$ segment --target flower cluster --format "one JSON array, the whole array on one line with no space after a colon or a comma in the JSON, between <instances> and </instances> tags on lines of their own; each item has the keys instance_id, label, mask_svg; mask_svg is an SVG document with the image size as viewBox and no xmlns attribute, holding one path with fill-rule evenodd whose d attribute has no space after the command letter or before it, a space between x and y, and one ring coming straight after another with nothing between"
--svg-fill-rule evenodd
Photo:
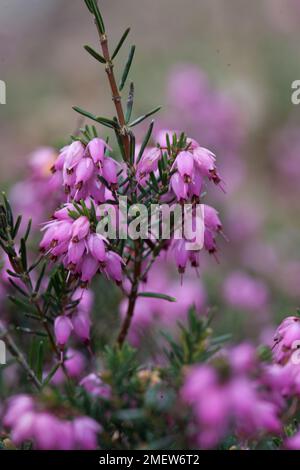
<instances>
[{"instance_id":1,"label":"flower cluster","mask_svg":"<svg viewBox=\"0 0 300 470\"><path fill-rule=\"evenodd\" d=\"M117 187L117 162L105 154L108 147L104 140L97 138L93 138L86 147L81 141L76 141L62 149L58 157L52 166L52 170L55 179L60 178L66 193L70 198L76 201L84 200L91 196L99 203L104 201L105 185L100 181L101 176L111 188Z\"/></svg>"},{"instance_id":2,"label":"flower cluster","mask_svg":"<svg viewBox=\"0 0 300 470\"><path fill-rule=\"evenodd\" d=\"M280 325L277 329L274 338L273 352L275 361L280 364L286 364L290 360L292 355L296 352L300 345L300 317L291 316L286 318Z\"/></svg>"},{"instance_id":3,"label":"flower cluster","mask_svg":"<svg viewBox=\"0 0 300 470\"><path fill-rule=\"evenodd\" d=\"M13 397L9 402L3 421L4 426L11 430L11 437L14 444L19 445L27 441L33 442L35 449L46 450L50 449L55 450L92 450L97 448L97 435L101 430L101 426L94 420L88 417L84 416L77 417L72 420L63 420L46 411L40 410L32 398L26 395L19 395Z\"/></svg>"},{"instance_id":4,"label":"flower cluster","mask_svg":"<svg viewBox=\"0 0 300 470\"><path fill-rule=\"evenodd\" d=\"M108 241L102 236L96 232L95 224L92 224L86 215L75 215L75 218L70 215L74 206L69 203L54 213L54 219L47 223L43 229L45 233L40 245L41 251L56 261L59 259L67 269L79 277L83 283L87 283L91 281L95 274L99 271L105 273L107 277L118 283L122 283L122 258L115 252L109 249ZM87 201L87 204L93 204L93 201Z\"/></svg>"},{"instance_id":5,"label":"flower cluster","mask_svg":"<svg viewBox=\"0 0 300 470\"><path fill-rule=\"evenodd\" d=\"M203 242L204 249L209 253L216 255L217 250L216 235L222 232L222 225L217 211L213 207L203 204L203 214L194 214L192 220L192 231L195 233L203 218L204 225ZM200 253L202 246L196 245L197 237L196 235L188 240L184 238L178 240L174 239L172 243L176 264L180 273L184 273L189 262L193 268L198 268L200 264ZM189 247L192 242L195 246L192 250ZM198 217L201 221L197 220Z\"/></svg>"},{"instance_id":6,"label":"flower cluster","mask_svg":"<svg viewBox=\"0 0 300 470\"><path fill-rule=\"evenodd\" d=\"M255 355L253 349L247 345L241 345L232 351L226 361L222 361L214 367L210 365L201 365L193 367L188 373L181 391L182 400L192 407L195 418L195 429L191 430L193 437L199 446L205 448L212 448L222 441L231 428L233 433L243 439L250 439L262 433L279 433L281 429L278 408L260 392L260 384L251 378L251 372L255 363Z\"/></svg>"},{"instance_id":7,"label":"flower cluster","mask_svg":"<svg viewBox=\"0 0 300 470\"><path fill-rule=\"evenodd\" d=\"M174 193L178 201L186 201L194 199L198 201L204 188L205 179L212 181L216 184L221 184L221 179L216 167L216 158L214 154L207 149L202 147L194 139L186 138L186 148L178 152L171 167L172 174L170 181L170 188ZM162 149L166 149L168 145L167 141L169 133L172 137L173 132L165 131L160 131L157 137L158 143Z\"/></svg>"}]
</instances>

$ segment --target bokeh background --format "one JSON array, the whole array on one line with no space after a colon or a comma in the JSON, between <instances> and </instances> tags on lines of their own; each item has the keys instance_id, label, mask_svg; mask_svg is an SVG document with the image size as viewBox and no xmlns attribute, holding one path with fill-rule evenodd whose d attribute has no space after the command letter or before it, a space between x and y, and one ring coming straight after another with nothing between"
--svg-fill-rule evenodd
<instances>
[{"instance_id":1,"label":"bokeh background","mask_svg":"<svg viewBox=\"0 0 300 470\"><path fill-rule=\"evenodd\" d=\"M268 342L276 321L290 313L294 313L300 302L299 206L300 188L300 108L291 103L291 83L300 77L299 41L300 0L150 0L101 0L103 13L112 42L117 41L126 26L132 25L130 41L138 46L131 76L136 85L136 115L160 104L164 106L156 126L183 130L216 153L226 186L226 195L217 188L210 190L207 200L218 208L224 227L225 239L219 243L218 264L213 259L203 259L196 297L201 297L202 310L215 309L215 327L222 332L233 331L236 338L247 337ZM112 107L104 70L82 49L84 44L97 45L97 37L89 15L81 0L0 0L0 78L7 83L7 104L0 107L0 134L1 144L0 177L2 188L6 189L25 174L28 155L37 147L45 145L58 146L65 143L78 124L78 118L72 110L74 104L101 115L111 115ZM120 55L119 65L126 60L126 52Z\"/></svg>"}]
</instances>

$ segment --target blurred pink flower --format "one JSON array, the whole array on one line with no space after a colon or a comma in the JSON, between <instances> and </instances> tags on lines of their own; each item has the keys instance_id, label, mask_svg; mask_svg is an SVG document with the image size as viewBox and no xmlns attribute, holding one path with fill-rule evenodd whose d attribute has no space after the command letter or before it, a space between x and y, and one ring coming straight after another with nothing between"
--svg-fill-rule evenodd
<instances>
[{"instance_id":1,"label":"blurred pink flower","mask_svg":"<svg viewBox=\"0 0 300 470\"><path fill-rule=\"evenodd\" d=\"M243 310L252 311L262 311L268 307L269 295L268 289L264 282L252 277L246 273L240 271L236 271L229 274L225 280L223 286L223 295L226 302L232 307Z\"/></svg>"},{"instance_id":2,"label":"blurred pink flower","mask_svg":"<svg viewBox=\"0 0 300 470\"><path fill-rule=\"evenodd\" d=\"M35 449L44 450L91 450L97 448L97 436L101 431L101 427L97 422L90 418L85 416L77 417L72 421L64 421L58 418L49 412L40 410L38 404L30 397L24 395L13 397L9 402L3 420L4 425L11 429L11 438L14 444L19 445L26 441L32 441Z\"/></svg>"}]
</instances>

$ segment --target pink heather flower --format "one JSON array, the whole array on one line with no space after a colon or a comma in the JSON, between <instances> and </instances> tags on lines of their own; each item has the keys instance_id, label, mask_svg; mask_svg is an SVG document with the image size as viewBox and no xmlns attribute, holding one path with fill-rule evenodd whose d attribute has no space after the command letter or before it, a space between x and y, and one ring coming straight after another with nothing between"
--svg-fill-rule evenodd
<instances>
[{"instance_id":1,"label":"pink heather flower","mask_svg":"<svg viewBox=\"0 0 300 470\"><path fill-rule=\"evenodd\" d=\"M76 175L75 184L78 189L81 189L83 184L87 182L92 177L94 170L94 163L92 159L88 157L86 157L81 160L78 164L76 170Z\"/></svg>"},{"instance_id":2,"label":"pink heather flower","mask_svg":"<svg viewBox=\"0 0 300 470\"><path fill-rule=\"evenodd\" d=\"M214 236L212 232L208 230L205 230L204 235L204 248L211 254L215 253L217 251L217 247L216 242Z\"/></svg>"},{"instance_id":3,"label":"pink heather flower","mask_svg":"<svg viewBox=\"0 0 300 470\"><path fill-rule=\"evenodd\" d=\"M64 220L62 221L54 221L50 222L46 225L45 225L43 229L45 232L44 236L40 244L40 248L43 250L47 250L50 247L54 247L60 242L64 242L69 240L71 236L72 230L72 225L70 221Z\"/></svg>"},{"instance_id":4,"label":"pink heather flower","mask_svg":"<svg viewBox=\"0 0 300 470\"><path fill-rule=\"evenodd\" d=\"M62 220L60 221L65 220L70 221L69 211L74 209L74 208L73 204L69 203L67 204L65 204L62 208L55 211L53 217L55 219Z\"/></svg>"},{"instance_id":5,"label":"pink heather flower","mask_svg":"<svg viewBox=\"0 0 300 470\"><path fill-rule=\"evenodd\" d=\"M299 450L300 448L300 432L299 432L290 437L285 440L285 448L289 450Z\"/></svg>"},{"instance_id":6,"label":"pink heather flower","mask_svg":"<svg viewBox=\"0 0 300 470\"><path fill-rule=\"evenodd\" d=\"M175 240L174 245L174 250L175 260L179 273L184 273L186 268L187 263L189 258L189 254L187 250L186 249L186 243L184 239L180 240Z\"/></svg>"},{"instance_id":7,"label":"pink heather flower","mask_svg":"<svg viewBox=\"0 0 300 470\"><path fill-rule=\"evenodd\" d=\"M67 220L57 220L51 221L44 225L42 230L46 232L45 233L40 244L40 248L42 251L46 251L53 248L53 247L57 246L58 242L69 242L71 238L72 234L72 222L70 218Z\"/></svg>"},{"instance_id":8,"label":"pink heather flower","mask_svg":"<svg viewBox=\"0 0 300 470\"><path fill-rule=\"evenodd\" d=\"M158 168L158 161L160 160L161 156L161 151L159 148L155 147L154 148L146 149L141 159L137 165L136 168L137 178L140 183L146 176L148 176L151 172L155 172Z\"/></svg>"},{"instance_id":9,"label":"pink heather flower","mask_svg":"<svg viewBox=\"0 0 300 470\"><path fill-rule=\"evenodd\" d=\"M99 177L101 176L105 178L108 184L117 185L117 167L118 163L109 157L105 156L105 150L108 148L105 142L98 138L91 140L86 148L80 141L74 142L70 145L63 148L57 160L52 167L54 177L61 174L62 183L69 198L79 201L87 198L91 196L98 202L104 202L104 194L105 186L100 182Z\"/></svg>"},{"instance_id":10,"label":"pink heather flower","mask_svg":"<svg viewBox=\"0 0 300 470\"><path fill-rule=\"evenodd\" d=\"M49 177L51 174L51 168L53 164L57 157L57 153L56 150L50 147L40 147L31 154L30 157L29 164L32 176L37 179L42 178Z\"/></svg>"},{"instance_id":11,"label":"pink heather flower","mask_svg":"<svg viewBox=\"0 0 300 470\"><path fill-rule=\"evenodd\" d=\"M73 326L71 320L66 316L60 316L55 319L54 327L55 335L55 337L57 342L59 346L63 348L68 341L69 338L73 329Z\"/></svg>"},{"instance_id":12,"label":"pink heather flower","mask_svg":"<svg viewBox=\"0 0 300 470\"><path fill-rule=\"evenodd\" d=\"M34 420L35 416L34 412L29 411L24 413L25 414L20 415L18 419L14 425L11 435L12 441L17 445L21 444L24 441L29 440L33 437L34 429Z\"/></svg>"},{"instance_id":13,"label":"pink heather flower","mask_svg":"<svg viewBox=\"0 0 300 470\"><path fill-rule=\"evenodd\" d=\"M75 314L72 318L72 323L74 330L75 334L82 340L85 342L89 342L90 338L90 334L91 324L89 317L85 313L81 312Z\"/></svg>"},{"instance_id":14,"label":"pink heather flower","mask_svg":"<svg viewBox=\"0 0 300 470\"><path fill-rule=\"evenodd\" d=\"M223 287L223 294L226 301L230 306L243 310L243 309L251 311L262 311L267 308L269 297L269 293L267 287L263 281L253 278L246 273L240 272L232 272L225 280Z\"/></svg>"},{"instance_id":15,"label":"pink heather flower","mask_svg":"<svg viewBox=\"0 0 300 470\"><path fill-rule=\"evenodd\" d=\"M79 310L89 316L93 306L94 299L94 295L92 291L86 288L77 288L72 297L73 302L74 301L79 301L78 310Z\"/></svg>"},{"instance_id":16,"label":"pink heather flower","mask_svg":"<svg viewBox=\"0 0 300 470\"><path fill-rule=\"evenodd\" d=\"M96 139L91 140L88 145L87 147L90 154L96 166L97 165L100 169L102 165L104 160L105 151L107 147L107 146L106 142L102 139L98 138L94 138Z\"/></svg>"},{"instance_id":17,"label":"pink heather flower","mask_svg":"<svg viewBox=\"0 0 300 470\"><path fill-rule=\"evenodd\" d=\"M181 399L192 408L196 430L194 437L201 447L208 448L215 447L233 426L235 435L245 438L252 438L260 434L266 433L279 434L281 430L281 424L278 418L278 406L265 396L261 390L261 385L243 370L241 373L238 369L232 370L225 380L222 374L222 370L215 369L210 365L201 365L190 368L181 391Z\"/></svg>"},{"instance_id":18,"label":"pink heather flower","mask_svg":"<svg viewBox=\"0 0 300 470\"><path fill-rule=\"evenodd\" d=\"M57 435L57 439L56 448L52 450L76 450L74 432L72 422L68 421L60 421L58 426L56 428Z\"/></svg>"},{"instance_id":19,"label":"pink heather flower","mask_svg":"<svg viewBox=\"0 0 300 470\"><path fill-rule=\"evenodd\" d=\"M220 184L221 180L220 176L218 175L215 163L216 158L214 154L207 149L199 146L194 149L193 156L196 165L200 173L203 177L207 177L208 179L213 181L216 184Z\"/></svg>"},{"instance_id":20,"label":"pink heather flower","mask_svg":"<svg viewBox=\"0 0 300 470\"><path fill-rule=\"evenodd\" d=\"M97 422L90 418L85 416L77 417L72 421L64 421L54 416L48 412L39 410L37 405L33 405L30 410L18 414L12 422L10 421L11 411L19 397L14 397L9 403L7 411L4 417L4 424L11 429L11 439L15 445L20 445L26 441L32 441L34 449L43 450L91 450L97 448L97 435L102 431L101 427Z\"/></svg>"},{"instance_id":21,"label":"pink heather flower","mask_svg":"<svg viewBox=\"0 0 300 470\"><path fill-rule=\"evenodd\" d=\"M187 183L185 183L183 179L180 175L179 173L176 173L171 176L170 184L172 189L176 196L178 201L183 201L187 199L188 195L188 187Z\"/></svg>"},{"instance_id":22,"label":"pink heather flower","mask_svg":"<svg viewBox=\"0 0 300 470\"><path fill-rule=\"evenodd\" d=\"M61 149L57 158L54 162L52 167L51 168L52 173L54 174L57 172L61 172L63 169L67 152L69 146L66 146Z\"/></svg>"},{"instance_id":23,"label":"pink heather flower","mask_svg":"<svg viewBox=\"0 0 300 470\"><path fill-rule=\"evenodd\" d=\"M113 186L116 186L118 181L117 178L117 162L111 158L107 156L104 160L103 165L103 176L106 180L109 183Z\"/></svg>"},{"instance_id":24,"label":"pink heather flower","mask_svg":"<svg viewBox=\"0 0 300 470\"><path fill-rule=\"evenodd\" d=\"M106 259L106 255L105 244L103 237L102 237L98 234L92 234L89 236L88 243L88 247L93 257L101 263L105 263Z\"/></svg>"},{"instance_id":25,"label":"pink heather flower","mask_svg":"<svg viewBox=\"0 0 300 470\"><path fill-rule=\"evenodd\" d=\"M32 398L26 395L16 395L10 399L8 405L8 409L4 417L3 422L4 426L9 427L13 427L21 415L28 413L32 411L34 407L34 402Z\"/></svg>"},{"instance_id":26,"label":"pink heather flower","mask_svg":"<svg viewBox=\"0 0 300 470\"><path fill-rule=\"evenodd\" d=\"M199 194L200 196L202 191L203 186L203 182L204 180L202 175L198 172L197 171L194 175L193 180L190 182L189 187L189 195L192 200L196 198L199 198Z\"/></svg>"},{"instance_id":27,"label":"pink heather flower","mask_svg":"<svg viewBox=\"0 0 300 470\"><path fill-rule=\"evenodd\" d=\"M228 386L228 395L234 417L235 417L237 432L247 436L255 435L259 431L265 431L277 434L281 432L281 425L277 415L278 411L277 407L272 403L260 398L257 392L255 384L250 382L250 380L244 377L235 379Z\"/></svg>"},{"instance_id":28,"label":"pink heather flower","mask_svg":"<svg viewBox=\"0 0 300 470\"><path fill-rule=\"evenodd\" d=\"M226 398L225 390L219 386L217 376L212 368L204 365L193 368L188 375L181 391L182 400L192 406L196 415L197 421L201 427L201 431L197 438L199 445L208 448L214 447L218 442L226 430L226 423L228 411L228 404Z\"/></svg>"},{"instance_id":29,"label":"pink heather flower","mask_svg":"<svg viewBox=\"0 0 300 470\"><path fill-rule=\"evenodd\" d=\"M97 447L97 435L102 429L100 425L94 420L88 417L77 417L73 422L74 437L77 448L84 450L95 450Z\"/></svg>"},{"instance_id":30,"label":"pink heather flower","mask_svg":"<svg viewBox=\"0 0 300 470\"><path fill-rule=\"evenodd\" d=\"M98 271L100 266L98 261L90 255L85 255L82 262L81 267L81 280L85 283L89 283Z\"/></svg>"},{"instance_id":31,"label":"pink heather flower","mask_svg":"<svg viewBox=\"0 0 300 470\"><path fill-rule=\"evenodd\" d=\"M83 144L79 141L75 141L68 147L64 149L65 153L65 159L63 168L66 175L68 175L72 174L72 171L78 164L84 156L85 152L85 148Z\"/></svg>"},{"instance_id":32,"label":"pink heather flower","mask_svg":"<svg viewBox=\"0 0 300 470\"><path fill-rule=\"evenodd\" d=\"M188 244L198 241L194 235L196 229L198 225L197 222L202 222L197 219L197 215L195 214L192 219L193 236L189 237L187 233L185 233L186 239L174 239L172 242L172 247L174 251L175 261L180 273L184 273L188 262L190 262L192 267L199 268L200 258L199 254L202 247L200 245L198 250L191 250ZM222 227L217 211L210 206L204 205L204 236L203 243L205 250L212 254L217 251L216 238L217 233L221 231ZM188 226L184 227L187 231Z\"/></svg>"},{"instance_id":33,"label":"pink heather flower","mask_svg":"<svg viewBox=\"0 0 300 470\"><path fill-rule=\"evenodd\" d=\"M45 232L40 245L40 249L48 255L52 259L56 260L59 258L66 268L79 276L83 283L89 283L98 271L105 273L109 277L119 283L122 281L122 269L123 261L121 257L115 253L111 252L106 239L99 234L93 232L89 220L86 216L80 216L75 220L70 216L69 211L75 209L73 205L67 204L62 208L55 212L54 219L44 225L42 230ZM85 202L88 208L91 206L91 202L89 198ZM99 219L101 215L99 211L96 215Z\"/></svg>"},{"instance_id":34,"label":"pink heather flower","mask_svg":"<svg viewBox=\"0 0 300 470\"><path fill-rule=\"evenodd\" d=\"M194 161L192 153L187 151L181 151L176 158L174 165L175 165L180 175L183 179L185 183L189 183L192 181L194 172Z\"/></svg>"},{"instance_id":35,"label":"pink heather flower","mask_svg":"<svg viewBox=\"0 0 300 470\"><path fill-rule=\"evenodd\" d=\"M238 374L248 373L254 370L257 365L257 360L255 348L251 344L247 343L243 343L231 349L229 355L230 359L230 363L232 367L234 372Z\"/></svg>"},{"instance_id":36,"label":"pink heather flower","mask_svg":"<svg viewBox=\"0 0 300 470\"><path fill-rule=\"evenodd\" d=\"M199 394L202 395L207 388L214 387L217 383L217 376L213 368L207 365L203 365L194 368L189 372L187 376L184 384L181 390L181 396L184 401L190 404L192 404L198 400Z\"/></svg>"},{"instance_id":37,"label":"pink heather flower","mask_svg":"<svg viewBox=\"0 0 300 470\"><path fill-rule=\"evenodd\" d=\"M55 449L57 445L57 440L58 436L57 431L60 425L59 421L54 417L48 413L42 412L44 413L37 413L32 421L34 422L33 429L33 435L29 438L35 438L36 447L40 450L44 450Z\"/></svg>"},{"instance_id":38,"label":"pink heather flower","mask_svg":"<svg viewBox=\"0 0 300 470\"><path fill-rule=\"evenodd\" d=\"M124 263L121 257L116 253L112 251L107 252L106 266L105 270L109 278L113 280L118 284L122 283L123 274L122 273L122 266Z\"/></svg>"},{"instance_id":39,"label":"pink heather flower","mask_svg":"<svg viewBox=\"0 0 300 470\"><path fill-rule=\"evenodd\" d=\"M78 351L70 348L67 351L65 355L64 365L70 377L78 379L82 374L86 365L85 356ZM53 377L51 381L52 384L57 385L64 383L66 378L63 372L62 368L59 368Z\"/></svg>"},{"instance_id":40,"label":"pink heather flower","mask_svg":"<svg viewBox=\"0 0 300 470\"><path fill-rule=\"evenodd\" d=\"M90 228L90 224L88 218L84 216L81 216L73 222L72 229L72 241L77 242L83 239L89 234Z\"/></svg>"},{"instance_id":41,"label":"pink heather flower","mask_svg":"<svg viewBox=\"0 0 300 470\"><path fill-rule=\"evenodd\" d=\"M71 241L67 246L68 254L68 265L73 265L75 266L79 264L82 259L83 255L86 250L86 245L84 240L82 240L78 242Z\"/></svg>"},{"instance_id":42,"label":"pink heather flower","mask_svg":"<svg viewBox=\"0 0 300 470\"><path fill-rule=\"evenodd\" d=\"M86 361L85 360L85 356L81 353L80 352L70 348L67 352L66 354L66 358L64 363L70 377L74 377L75 378L79 377L82 373L84 369Z\"/></svg>"},{"instance_id":43,"label":"pink heather flower","mask_svg":"<svg viewBox=\"0 0 300 470\"><path fill-rule=\"evenodd\" d=\"M172 175L170 183L170 187L174 192L178 200L185 200L194 198L198 199L200 198L203 184L205 178L218 184L222 181L217 171L215 164L215 156L208 150L199 146L197 142L190 139L190 147L185 151L180 151L174 162L172 169L177 169L177 173Z\"/></svg>"},{"instance_id":44,"label":"pink heather flower","mask_svg":"<svg viewBox=\"0 0 300 470\"><path fill-rule=\"evenodd\" d=\"M218 213L213 207L206 205L204 205L204 212L205 226L210 230L215 233L221 231L222 229L222 224L219 217Z\"/></svg>"},{"instance_id":45,"label":"pink heather flower","mask_svg":"<svg viewBox=\"0 0 300 470\"><path fill-rule=\"evenodd\" d=\"M111 387L103 382L98 375L92 373L82 379L80 383L81 386L90 394L96 397L98 397L106 399L110 399L111 395Z\"/></svg>"},{"instance_id":46,"label":"pink heather flower","mask_svg":"<svg viewBox=\"0 0 300 470\"><path fill-rule=\"evenodd\" d=\"M291 397L295 393L299 393L300 389L300 382L299 369L298 365L295 366L289 362L286 365L282 366L278 364L271 364L264 367L262 372L261 383L264 386L269 390L270 401L276 405L280 410L284 410L286 406L286 402L285 399Z\"/></svg>"},{"instance_id":47,"label":"pink heather flower","mask_svg":"<svg viewBox=\"0 0 300 470\"><path fill-rule=\"evenodd\" d=\"M291 316L284 319L277 329L274 336L273 353L274 361L280 364L285 364L290 358L293 352L299 348L298 341L300 345L300 317Z\"/></svg>"}]
</instances>

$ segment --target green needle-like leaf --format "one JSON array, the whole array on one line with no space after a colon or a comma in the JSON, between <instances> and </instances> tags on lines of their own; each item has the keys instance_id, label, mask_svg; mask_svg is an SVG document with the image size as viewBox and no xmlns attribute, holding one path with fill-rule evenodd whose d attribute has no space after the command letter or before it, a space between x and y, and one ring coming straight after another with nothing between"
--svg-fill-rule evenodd
<instances>
[{"instance_id":1,"label":"green needle-like leaf","mask_svg":"<svg viewBox=\"0 0 300 470\"><path fill-rule=\"evenodd\" d=\"M146 292L141 292L140 294L139 292L139 297L155 298L165 300L171 302L175 302L177 301L176 298L170 296L165 294L156 293Z\"/></svg>"},{"instance_id":2,"label":"green needle-like leaf","mask_svg":"<svg viewBox=\"0 0 300 470\"><path fill-rule=\"evenodd\" d=\"M135 51L135 46L133 45L130 50L127 62L125 66L121 80L119 87L120 92L124 87L130 70L132 63Z\"/></svg>"},{"instance_id":3,"label":"green needle-like leaf","mask_svg":"<svg viewBox=\"0 0 300 470\"><path fill-rule=\"evenodd\" d=\"M127 124L130 120L132 112L134 100L134 85L132 81L130 84L130 88L127 102L126 115L126 122Z\"/></svg>"},{"instance_id":4,"label":"green needle-like leaf","mask_svg":"<svg viewBox=\"0 0 300 470\"><path fill-rule=\"evenodd\" d=\"M130 162L132 166L134 164L135 156L135 138L133 134L131 135L130 136Z\"/></svg>"},{"instance_id":5,"label":"green needle-like leaf","mask_svg":"<svg viewBox=\"0 0 300 470\"><path fill-rule=\"evenodd\" d=\"M104 64L106 63L105 59L91 47L87 45L85 45L84 48L91 56L101 63Z\"/></svg>"},{"instance_id":6,"label":"green needle-like leaf","mask_svg":"<svg viewBox=\"0 0 300 470\"><path fill-rule=\"evenodd\" d=\"M23 237L25 242L27 242L31 229L32 223L32 219L30 219L28 223L24 237Z\"/></svg>"},{"instance_id":7,"label":"green needle-like leaf","mask_svg":"<svg viewBox=\"0 0 300 470\"><path fill-rule=\"evenodd\" d=\"M130 28L127 28L121 38L117 46L112 55L111 59L113 60L117 55L122 46L128 35L130 31Z\"/></svg>"},{"instance_id":8,"label":"green needle-like leaf","mask_svg":"<svg viewBox=\"0 0 300 470\"><path fill-rule=\"evenodd\" d=\"M14 239L18 233L21 223L22 219L22 216L18 216L16 223L14 227L12 235Z\"/></svg>"},{"instance_id":9,"label":"green needle-like leaf","mask_svg":"<svg viewBox=\"0 0 300 470\"><path fill-rule=\"evenodd\" d=\"M38 347L38 352L36 366L36 373L39 380L42 381L43 369L44 348L44 342L42 341L40 341Z\"/></svg>"},{"instance_id":10,"label":"green needle-like leaf","mask_svg":"<svg viewBox=\"0 0 300 470\"><path fill-rule=\"evenodd\" d=\"M2 195L4 202L5 209L6 213L6 217L8 225L13 229L14 222L13 217L13 216L10 204L6 196L5 192L3 192Z\"/></svg>"},{"instance_id":11,"label":"green needle-like leaf","mask_svg":"<svg viewBox=\"0 0 300 470\"><path fill-rule=\"evenodd\" d=\"M103 34L105 33L105 28L102 16L99 9L97 0L90 0L90 2L89 2L93 15L94 13L96 23L100 33Z\"/></svg>"},{"instance_id":12,"label":"green needle-like leaf","mask_svg":"<svg viewBox=\"0 0 300 470\"><path fill-rule=\"evenodd\" d=\"M44 277L45 272L47 264L48 263L44 262L43 266L35 287L35 291L33 292L38 293L43 279Z\"/></svg>"},{"instance_id":13,"label":"green needle-like leaf","mask_svg":"<svg viewBox=\"0 0 300 470\"><path fill-rule=\"evenodd\" d=\"M22 264L24 271L27 271L27 254L26 243L24 239L21 239L20 246L20 252Z\"/></svg>"},{"instance_id":14,"label":"green needle-like leaf","mask_svg":"<svg viewBox=\"0 0 300 470\"><path fill-rule=\"evenodd\" d=\"M91 5L91 0L85 0L86 5L90 12L93 13L92 4Z\"/></svg>"},{"instance_id":15,"label":"green needle-like leaf","mask_svg":"<svg viewBox=\"0 0 300 470\"><path fill-rule=\"evenodd\" d=\"M144 121L146 119L152 115L160 111L161 107L157 107L146 114L142 116L141 116L131 123L130 122L129 127L133 127Z\"/></svg>"},{"instance_id":16,"label":"green needle-like leaf","mask_svg":"<svg viewBox=\"0 0 300 470\"><path fill-rule=\"evenodd\" d=\"M137 163L139 162L143 155L145 149L151 137L154 125L154 121L152 120L150 124L147 132L145 136L139 152L137 159Z\"/></svg>"},{"instance_id":17,"label":"green needle-like leaf","mask_svg":"<svg viewBox=\"0 0 300 470\"><path fill-rule=\"evenodd\" d=\"M76 106L75 107L74 105L73 110L82 115L92 120L105 126L106 127L112 128L116 128L117 127L115 122L109 119L102 117L96 116L91 113Z\"/></svg>"}]
</instances>

